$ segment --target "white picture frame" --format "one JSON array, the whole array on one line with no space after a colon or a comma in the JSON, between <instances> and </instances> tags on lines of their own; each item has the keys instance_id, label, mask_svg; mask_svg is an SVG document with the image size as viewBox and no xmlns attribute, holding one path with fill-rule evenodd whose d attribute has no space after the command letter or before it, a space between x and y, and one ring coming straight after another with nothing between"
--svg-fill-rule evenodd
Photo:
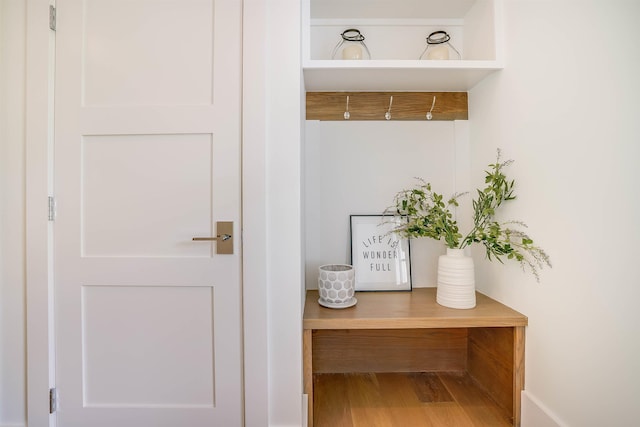
<instances>
[{"instance_id":1,"label":"white picture frame","mask_svg":"<svg viewBox=\"0 0 640 427\"><path fill-rule=\"evenodd\" d=\"M351 250L351 262L355 271L355 291L410 291L412 287L411 274L410 247L409 240L392 231L405 219L401 217L395 217L379 215L350 215Z\"/></svg>"}]
</instances>

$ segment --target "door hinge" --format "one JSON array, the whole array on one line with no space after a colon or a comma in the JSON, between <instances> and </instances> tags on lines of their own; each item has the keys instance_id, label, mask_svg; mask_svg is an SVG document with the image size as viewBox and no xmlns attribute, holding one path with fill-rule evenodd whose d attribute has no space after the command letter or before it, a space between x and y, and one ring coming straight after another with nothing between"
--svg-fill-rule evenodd
<instances>
[{"instance_id":1,"label":"door hinge","mask_svg":"<svg viewBox=\"0 0 640 427\"><path fill-rule=\"evenodd\" d=\"M49 26L51 30L55 31L56 29L56 10L55 6L51 5L50 4L49 13Z\"/></svg>"},{"instance_id":2,"label":"door hinge","mask_svg":"<svg viewBox=\"0 0 640 427\"><path fill-rule=\"evenodd\" d=\"M49 196L48 199L48 220L50 221L54 221L56 212L55 211L55 199L53 196Z\"/></svg>"},{"instance_id":3,"label":"door hinge","mask_svg":"<svg viewBox=\"0 0 640 427\"><path fill-rule=\"evenodd\" d=\"M56 388L50 388L49 393L49 413L52 414L56 411L57 407L57 393Z\"/></svg>"}]
</instances>

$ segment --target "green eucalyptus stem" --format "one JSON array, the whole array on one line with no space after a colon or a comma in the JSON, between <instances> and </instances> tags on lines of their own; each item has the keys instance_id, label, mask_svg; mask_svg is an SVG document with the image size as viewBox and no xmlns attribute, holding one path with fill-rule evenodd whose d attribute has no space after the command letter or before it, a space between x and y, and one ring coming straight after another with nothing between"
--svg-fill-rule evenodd
<instances>
[{"instance_id":1,"label":"green eucalyptus stem","mask_svg":"<svg viewBox=\"0 0 640 427\"><path fill-rule=\"evenodd\" d=\"M550 259L543 249L535 245L532 239L521 230L512 226L526 228L526 224L518 221L499 222L495 220L496 211L504 202L515 200L514 189L515 181L507 179L503 169L512 164L513 160L501 161L501 153L498 149L496 162L489 165L489 169L485 172L485 189L477 190L477 197L472 201L473 215L473 228L463 237L459 231L457 223L449 208L458 206L457 199L466 193L455 194L445 203L443 196L433 191L430 183L420 179L420 184L413 189L403 190L395 196L394 205L385 210L385 215L401 216L407 221L393 230L406 238L428 237L438 240L444 240L449 248L457 248L462 249L474 243L481 243L485 248L488 260L496 259L503 264L503 257L518 261L524 270L527 266L539 282L538 270L546 266L551 267Z\"/></svg>"},{"instance_id":2,"label":"green eucalyptus stem","mask_svg":"<svg viewBox=\"0 0 640 427\"><path fill-rule=\"evenodd\" d=\"M497 160L494 164L490 164L490 171L485 171L485 182L486 186L483 191L477 190L478 198L472 201L474 216L474 227L463 239L461 247L463 248L475 242L483 242L487 237L487 228L495 225L493 218L497 209L503 202L516 199L513 194L514 180L508 181L501 169L508 166L514 161L510 160L504 162L500 162L500 151L498 150Z\"/></svg>"},{"instance_id":3,"label":"green eucalyptus stem","mask_svg":"<svg viewBox=\"0 0 640 427\"><path fill-rule=\"evenodd\" d=\"M408 238L429 237L438 240L444 239L448 247L455 248L459 245L461 235L449 207L458 205L457 199L462 194L456 194L445 202L443 196L433 191L430 183L420 180L421 184L412 189L400 191L395 197L394 204L385 211L385 215L400 216L407 219L406 223L392 230Z\"/></svg>"}]
</instances>

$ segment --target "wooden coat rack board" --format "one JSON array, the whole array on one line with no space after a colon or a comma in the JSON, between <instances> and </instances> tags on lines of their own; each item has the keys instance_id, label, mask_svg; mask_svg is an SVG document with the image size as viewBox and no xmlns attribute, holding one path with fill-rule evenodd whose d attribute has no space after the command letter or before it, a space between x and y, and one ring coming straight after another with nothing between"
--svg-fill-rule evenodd
<instances>
[{"instance_id":1,"label":"wooden coat rack board","mask_svg":"<svg viewBox=\"0 0 640 427\"><path fill-rule=\"evenodd\" d=\"M346 121L344 113L347 107L347 96L349 96L349 121L378 120L386 120L385 114L389 109L390 100L393 95L393 100L390 111L390 120L400 120L427 121L426 115L431 110L432 116L432 121L440 120L468 120L468 107L467 92L307 92L306 97L306 120L337 121ZM436 99L435 104L432 111L431 109L434 95Z\"/></svg>"}]
</instances>

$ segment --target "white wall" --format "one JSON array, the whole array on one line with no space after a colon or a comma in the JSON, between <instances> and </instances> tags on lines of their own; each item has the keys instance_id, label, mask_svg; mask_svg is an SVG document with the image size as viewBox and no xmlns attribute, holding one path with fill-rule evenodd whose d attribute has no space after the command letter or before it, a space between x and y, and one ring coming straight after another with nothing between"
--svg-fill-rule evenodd
<instances>
[{"instance_id":1,"label":"white wall","mask_svg":"<svg viewBox=\"0 0 640 427\"><path fill-rule=\"evenodd\" d=\"M25 65L25 3L21 0L0 0L0 7L0 426L24 425L26 417L25 395L26 391L25 350L25 280L24 243L25 221L24 175Z\"/></svg>"},{"instance_id":2,"label":"white wall","mask_svg":"<svg viewBox=\"0 0 640 427\"><path fill-rule=\"evenodd\" d=\"M429 122L425 121L307 121L306 126L305 157L304 171L305 181L306 258L306 285L309 290L317 288L318 266L329 263L350 263L349 215L380 214L393 203L394 196L399 190L416 185L418 177L432 183L435 190L447 198L456 192L469 190L467 182L456 182L458 169L469 169L468 155L458 156L468 148L467 121L437 121ZM426 239L411 240L411 265L413 287L436 286L437 257L445 252L445 243Z\"/></svg>"},{"instance_id":3,"label":"white wall","mask_svg":"<svg viewBox=\"0 0 640 427\"><path fill-rule=\"evenodd\" d=\"M266 169L267 237L267 265L268 285L267 302L268 306L269 384L269 426L299 426L302 418L302 303L303 299L301 223L301 107L300 34L300 2L296 0L267 0L266 122Z\"/></svg>"},{"instance_id":4,"label":"white wall","mask_svg":"<svg viewBox=\"0 0 640 427\"><path fill-rule=\"evenodd\" d=\"M538 402L556 423L576 427L625 426L638 425L638 398L640 394L639 331L640 274L637 244L640 237L640 168L636 165L640 156L640 82L640 51L636 45L640 37L640 3L636 1L568 1L514 0L506 2L506 68L475 87L470 93L470 125L473 166L471 179L481 183L484 166L493 160L496 147L501 147L506 157L516 160L509 173L516 181L518 198L505 215L525 221L533 238L550 253L554 267L543 271L540 284L513 265L490 264L481 260L481 251L475 252L479 289L527 315L526 382L527 404ZM542 424L532 414L536 411L526 411L523 418L523 427L537 427Z\"/></svg>"}]
</instances>

